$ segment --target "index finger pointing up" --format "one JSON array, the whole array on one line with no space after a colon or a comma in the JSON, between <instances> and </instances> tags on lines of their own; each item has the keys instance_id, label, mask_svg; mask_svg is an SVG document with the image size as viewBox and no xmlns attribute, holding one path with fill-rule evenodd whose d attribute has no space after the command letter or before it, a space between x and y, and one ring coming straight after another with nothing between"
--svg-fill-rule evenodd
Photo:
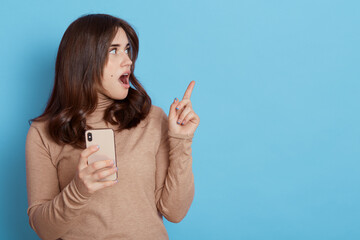
<instances>
[{"instance_id":1,"label":"index finger pointing up","mask_svg":"<svg viewBox=\"0 0 360 240\"><path fill-rule=\"evenodd\" d=\"M183 99L190 99L192 92L193 89L195 84L195 81L191 81L187 88L183 97Z\"/></svg>"}]
</instances>

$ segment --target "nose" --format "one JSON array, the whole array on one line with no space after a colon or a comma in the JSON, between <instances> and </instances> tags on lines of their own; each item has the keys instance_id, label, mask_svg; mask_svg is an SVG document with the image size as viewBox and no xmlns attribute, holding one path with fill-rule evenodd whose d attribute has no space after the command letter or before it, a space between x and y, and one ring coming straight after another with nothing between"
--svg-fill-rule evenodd
<instances>
[{"instance_id":1,"label":"nose","mask_svg":"<svg viewBox=\"0 0 360 240\"><path fill-rule=\"evenodd\" d=\"M128 54L127 53L123 53L123 56L121 62L121 66L131 66L132 64L132 62Z\"/></svg>"}]
</instances>

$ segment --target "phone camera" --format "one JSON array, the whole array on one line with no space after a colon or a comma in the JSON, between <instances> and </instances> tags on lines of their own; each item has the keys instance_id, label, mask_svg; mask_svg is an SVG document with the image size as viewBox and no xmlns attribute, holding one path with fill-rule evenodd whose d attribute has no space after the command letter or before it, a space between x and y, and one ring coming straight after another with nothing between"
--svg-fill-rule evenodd
<instances>
[{"instance_id":1,"label":"phone camera","mask_svg":"<svg viewBox=\"0 0 360 240\"><path fill-rule=\"evenodd\" d=\"M90 132L87 133L87 138L90 143L92 140L92 133Z\"/></svg>"}]
</instances>

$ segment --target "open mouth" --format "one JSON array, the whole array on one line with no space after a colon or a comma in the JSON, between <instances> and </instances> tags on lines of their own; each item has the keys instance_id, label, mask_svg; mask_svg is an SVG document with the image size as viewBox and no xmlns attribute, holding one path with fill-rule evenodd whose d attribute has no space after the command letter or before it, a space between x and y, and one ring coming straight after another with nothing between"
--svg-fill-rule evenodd
<instances>
[{"instance_id":1,"label":"open mouth","mask_svg":"<svg viewBox=\"0 0 360 240\"><path fill-rule=\"evenodd\" d=\"M120 80L123 84L128 85L129 83L129 75L130 74L126 73L122 75L121 75L119 79L120 79Z\"/></svg>"},{"instance_id":2,"label":"open mouth","mask_svg":"<svg viewBox=\"0 0 360 240\"><path fill-rule=\"evenodd\" d=\"M120 76L119 80L121 84L121 86L127 89L131 88L130 87L129 81L130 73L124 73L124 74Z\"/></svg>"}]
</instances>

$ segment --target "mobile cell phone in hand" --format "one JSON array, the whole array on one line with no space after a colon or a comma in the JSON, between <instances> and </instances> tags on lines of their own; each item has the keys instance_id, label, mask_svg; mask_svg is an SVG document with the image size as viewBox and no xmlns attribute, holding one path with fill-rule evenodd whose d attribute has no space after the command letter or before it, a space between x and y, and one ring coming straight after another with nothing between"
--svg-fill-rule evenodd
<instances>
[{"instance_id":1,"label":"mobile cell phone in hand","mask_svg":"<svg viewBox=\"0 0 360 240\"><path fill-rule=\"evenodd\" d=\"M87 148L94 145L98 145L100 147L98 151L92 154L88 157L88 164L90 164L97 161L108 160L112 160L114 161L114 165L117 166L115 147L114 135L114 131L111 129L94 129L90 130L85 131L86 145ZM102 180L105 181L115 181L117 178L117 172L112 175Z\"/></svg>"}]
</instances>

